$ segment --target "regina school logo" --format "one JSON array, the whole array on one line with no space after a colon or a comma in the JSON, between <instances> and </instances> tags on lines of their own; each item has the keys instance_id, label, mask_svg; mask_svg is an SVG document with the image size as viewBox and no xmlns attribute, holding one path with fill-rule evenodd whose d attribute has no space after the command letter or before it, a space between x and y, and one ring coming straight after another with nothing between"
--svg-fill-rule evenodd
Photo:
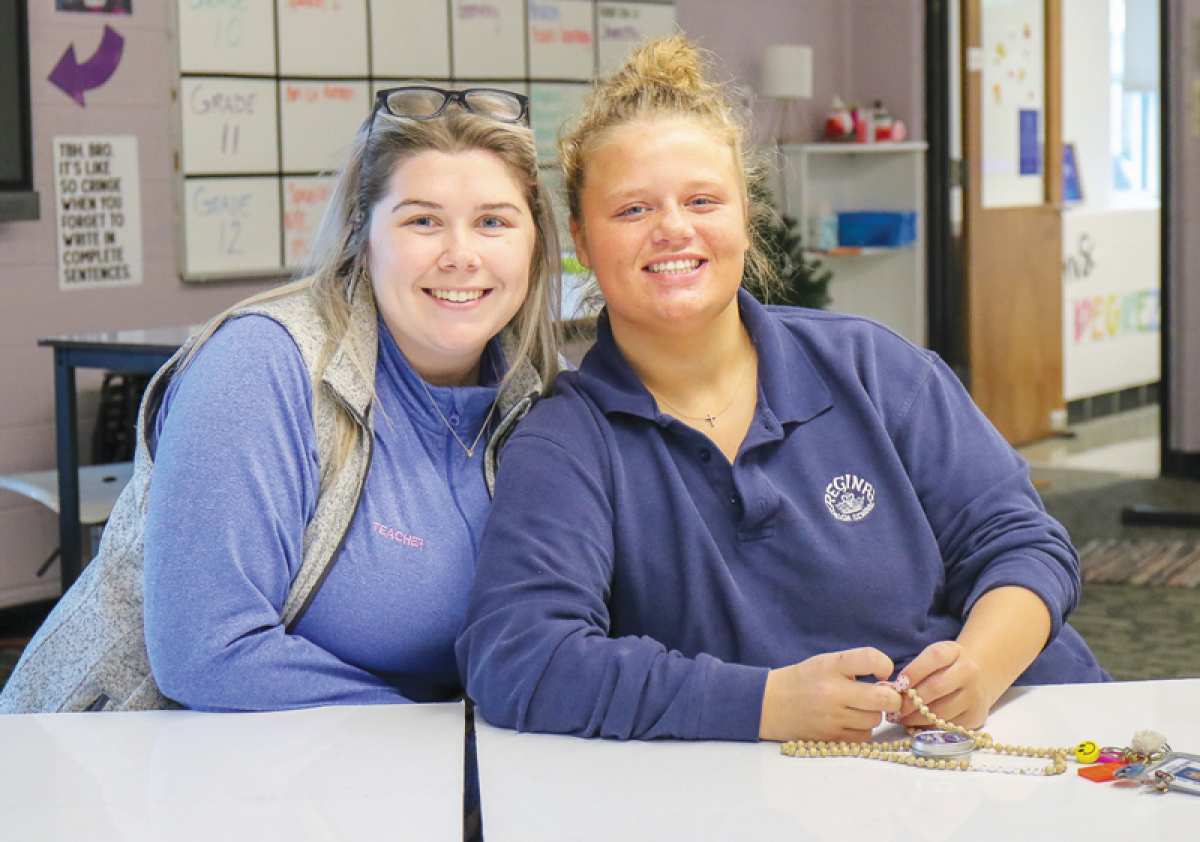
<instances>
[{"instance_id":1,"label":"regina school logo","mask_svg":"<svg viewBox=\"0 0 1200 842\"><path fill-rule=\"evenodd\" d=\"M824 493L824 501L829 511L837 520L845 522L856 522L862 520L873 510L875 503L875 490L871 483L850 473L837 477L828 484Z\"/></svg>"}]
</instances>

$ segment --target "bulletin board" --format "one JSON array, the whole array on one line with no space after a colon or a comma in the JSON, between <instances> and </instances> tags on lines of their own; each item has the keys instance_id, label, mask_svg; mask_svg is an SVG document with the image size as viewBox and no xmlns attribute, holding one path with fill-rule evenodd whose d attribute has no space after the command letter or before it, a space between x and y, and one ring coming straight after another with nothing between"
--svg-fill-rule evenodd
<instances>
[{"instance_id":1,"label":"bulletin board","mask_svg":"<svg viewBox=\"0 0 1200 842\"><path fill-rule=\"evenodd\" d=\"M982 204L984 208L1037 206L1045 202L1043 153L1045 140L1045 51L1044 0L1007 0L1003 3L985 2L982 7L981 34L984 49L982 124Z\"/></svg>"},{"instance_id":2,"label":"bulletin board","mask_svg":"<svg viewBox=\"0 0 1200 842\"><path fill-rule=\"evenodd\" d=\"M531 97L530 117L542 163L552 164L559 125L579 106L594 77L614 69L641 40L676 31L674 1L604 2L597 0L215 0L175 0L174 28L179 46L176 135L179 180L178 249L180 278L198 282L235 278L288 276L303 261L331 191L331 177L357 128L368 115L376 90L416 80L456 87L485 86L514 90Z\"/></svg>"}]
</instances>

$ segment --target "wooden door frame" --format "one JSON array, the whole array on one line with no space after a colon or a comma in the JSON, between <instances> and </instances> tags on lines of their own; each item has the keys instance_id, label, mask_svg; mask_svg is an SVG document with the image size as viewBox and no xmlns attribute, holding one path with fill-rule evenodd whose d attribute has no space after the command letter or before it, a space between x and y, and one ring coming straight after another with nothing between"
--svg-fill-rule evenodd
<instances>
[{"instance_id":1,"label":"wooden door frame","mask_svg":"<svg viewBox=\"0 0 1200 842\"><path fill-rule=\"evenodd\" d=\"M1056 227L1047 219L1040 221L1052 234L1036 245L1053 252L1055 269L1061 265L1062 0L1044 0L1044 79L1045 83L1043 179L1044 201L1040 207L985 209L982 204L982 131L963 131L963 153L967 163L967 188L964 192L963 232L966 345L968 352L968 385L977 404L1011 443L1018 444L1052 436L1050 410L1064 408L1061 275L1056 271L1053 289L1041 285L1033 272L1013 278L1012 298L1026 308L1032 338L1038 341L1036 348L1017 343L1025 353L1024 359L996 357L996 332L990 334L981 287L975 280L990 257L972 246L972 230L982 224L985 212L994 226L1012 219L1014 231L1020 230L1017 214L1053 215L1058 222ZM962 103L964 127L982 126L982 72L968 68L972 47L981 47L982 0L964 0L962 19ZM1031 300L1020 300L1023 291Z\"/></svg>"}]
</instances>

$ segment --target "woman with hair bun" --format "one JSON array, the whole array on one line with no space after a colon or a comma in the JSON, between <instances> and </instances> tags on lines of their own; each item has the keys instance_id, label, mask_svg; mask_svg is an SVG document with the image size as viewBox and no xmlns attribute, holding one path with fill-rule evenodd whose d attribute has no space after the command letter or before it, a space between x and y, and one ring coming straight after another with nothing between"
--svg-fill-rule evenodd
<instances>
[{"instance_id":1,"label":"woman with hair bun","mask_svg":"<svg viewBox=\"0 0 1200 842\"><path fill-rule=\"evenodd\" d=\"M864 740L883 717L921 727L927 722L889 682L911 683L937 717L977 728L1009 685L1107 680L1082 639L1064 622L1079 595L1078 560L1062 527L1046 514L1028 478L1028 468L980 413L946 365L885 327L855 316L760 305L740 287L745 276L766 274L749 222L760 212L748 187L756 177L745 125L722 89L709 81L701 55L682 35L647 44L594 92L579 120L560 143L572 232L580 261L592 271L606 302L595 344L578 371L559 375L555 395L540 402L504 447L493 513L484 532L473 593L457 651L466 686L487 721L510 728L616 738Z\"/></svg>"},{"instance_id":2,"label":"woman with hair bun","mask_svg":"<svg viewBox=\"0 0 1200 842\"><path fill-rule=\"evenodd\" d=\"M180 706L207 711L269 710L323 705L441 701L462 696L453 644L464 614L482 525L488 513L497 447L559 369L552 319L557 314L559 252L549 196L540 180L526 97L506 91L406 86L380 91L338 177L308 264L297 281L242 302L213 320L161 370L149 387L140 414L134 475L112 514L98 557L54 610L27 649L0 699L0 712L143 709Z\"/></svg>"}]
</instances>

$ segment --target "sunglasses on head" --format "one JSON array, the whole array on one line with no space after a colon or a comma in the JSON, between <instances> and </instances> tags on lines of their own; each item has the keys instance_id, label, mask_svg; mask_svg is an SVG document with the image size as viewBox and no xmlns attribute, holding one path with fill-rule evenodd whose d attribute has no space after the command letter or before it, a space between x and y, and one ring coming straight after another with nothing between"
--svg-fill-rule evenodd
<instances>
[{"instance_id":1,"label":"sunglasses on head","mask_svg":"<svg viewBox=\"0 0 1200 842\"><path fill-rule=\"evenodd\" d=\"M405 86L380 90L376 95L373 116L381 110L394 117L419 120L432 119L441 115L449 104L454 103L470 112L502 122L516 124L525 122L528 114L528 98L523 95L499 89L475 88L460 90L448 90L427 86Z\"/></svg>"},{"instance_id":2,"label":"sunglasses on head","mask_svg":"<svg viewBox=\"0 0 1200 842\"><path fill-rule=\"evenodd\" d=\"M441 115L450 103L455 103L468 111L500 122L514 124L527 123L529 99L524 95L499 89L477 88L458 90L446 90L430 86L403 86L377 91L365 143L369 144L376 116L381 111L398 118L420 120L432 119ZM357 231L362 225L365 215L360 210L355 227Z\"/></svg>"}]
</instances>

